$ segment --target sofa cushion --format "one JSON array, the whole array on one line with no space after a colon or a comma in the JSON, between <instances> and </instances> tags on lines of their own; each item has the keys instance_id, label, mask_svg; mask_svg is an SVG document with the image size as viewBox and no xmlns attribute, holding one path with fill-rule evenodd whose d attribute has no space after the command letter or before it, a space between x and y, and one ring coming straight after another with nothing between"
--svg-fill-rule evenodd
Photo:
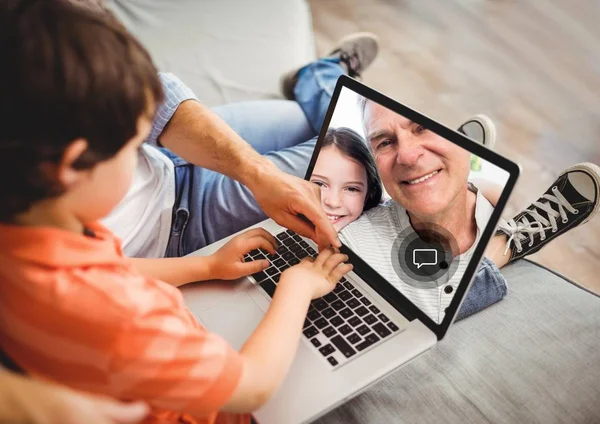
<instances>
[{"instance_id":1,"label":"sofa cushion","mask_svg":"<svg viewBox=\"0 0 600 424\"><path fill-rule=\"evenodd\" d=\"M315 51L311 15L305 0L255 0L251 1L221 0L108 0L108 5L149 50L155 62L160 70L174 73L192 89L201 101L210 106L238 101L281 97L279 79L282 74L314 59Z\"/></svg>"},{"instance_id":2,"label":"sofa cushion","mask_svg":"<svg viewBox=\"0 0 600 424\"><path fill-rule=\"evenodd\" d=\"M503 423L597 423L600 413L600 298L572 284L560 277L527 261L519 261L502 270L509 284L509 292L506 298L488 309L455 324L436 348L411 362L386 379L318 421L324 423L480 423L484 422Z\"/></svg>"}]
</instances>

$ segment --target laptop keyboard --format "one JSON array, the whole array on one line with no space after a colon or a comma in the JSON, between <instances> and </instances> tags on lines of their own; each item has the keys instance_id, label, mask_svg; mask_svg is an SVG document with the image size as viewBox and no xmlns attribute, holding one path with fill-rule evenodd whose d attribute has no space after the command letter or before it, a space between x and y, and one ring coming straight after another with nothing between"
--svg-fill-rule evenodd
<instances>
[{"instance_id":1,"label":"laptop keyboard","mask_svg":"<svg viewBox=\"0 0 600 424\"><path fill-rule=\"evenodd\" d=\"M303 334L328 362L335 367L354 357L360 352L388 337L400 328L378 309L376 305L347 279L342 278L333 291L323 297L312 301L303 325ZM309 256L315 258L318 254L304 239L290 230L276 234L279 244L276 254L270 254L260 249L254 250L245 255L245 262L267 258L272 265L265 270L252 275L261 288L272 298L282 272L289 267L299 263L301 259Z\"/></svg>"}]
</instances>

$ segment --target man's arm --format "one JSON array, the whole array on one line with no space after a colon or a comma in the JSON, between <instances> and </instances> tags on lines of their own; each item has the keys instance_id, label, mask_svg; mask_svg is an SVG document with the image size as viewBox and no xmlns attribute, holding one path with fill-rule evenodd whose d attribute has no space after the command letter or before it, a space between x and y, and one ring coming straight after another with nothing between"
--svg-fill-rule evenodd
<instances>
[{"instance_id":1,"label":"man's arm","mask_svg":"<svg viewBox=\"0 0 600 424\"><path fill-rule=\"evenodd\" d=\"M322 246L331 244L337 247L341 246L334 229L321 207L319 189L314 185L296 177L284 173L269 161L259 154L219 117L195 99L192 92L173 76L168 74L161 75L167 99L159 108L155 122L149 141L163 145L190 163L227 175L245 185L251 190L264 212L280 224L315 240ZM303 219L298 215L304 215L310 222Z\"/></svg>"}]
</instances>

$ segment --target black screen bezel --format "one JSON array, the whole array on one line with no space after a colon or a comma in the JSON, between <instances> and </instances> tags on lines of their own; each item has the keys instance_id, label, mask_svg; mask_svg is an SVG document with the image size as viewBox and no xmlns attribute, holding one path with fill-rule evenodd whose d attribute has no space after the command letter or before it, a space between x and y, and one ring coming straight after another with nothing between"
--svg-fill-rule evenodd
<instances>
[{"instance_id":1,"label":"black screen bezel","mask_svg":"<svg viewBox=\"0 0 600 424\"><path fill-rule=\"evenodd\" d=\"M509 175L508 179L497 204L481 236L454 296L447 310L443 321L439 324L434 321L374 270L347 246L343 244L341 251L350 256L350 261L354 266L353 271L381 296L410 321L417 319L427 326L441 340L446 334L456 315L469 288L476 270L483 256L484 251L495 230L497 223L520 174L520 167L515 163L471 140L465 136L353 79L343 74L338 80L331 99L305 178L309 181L322 144L327 131L341 92L344 87L401 115L451 141L474 154L506 171Z\"/></svg>"}]
</instances>

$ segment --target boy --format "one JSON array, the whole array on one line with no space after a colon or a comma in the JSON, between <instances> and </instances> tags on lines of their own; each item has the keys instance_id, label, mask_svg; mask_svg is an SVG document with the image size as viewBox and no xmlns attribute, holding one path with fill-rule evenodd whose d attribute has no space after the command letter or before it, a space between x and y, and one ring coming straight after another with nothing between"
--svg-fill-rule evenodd
<instances>
[{"instance_id":1,"label":"boy","mask_svg":"<svg viewBox=\"0 0 600 424\"><path fill-rule=\"evenodd\" d=\"M124 257L118 241L96 221L107 215L125 194L132 179L139 147L148 134L155 107L163 96L157 72L144 48L115 21L60 0L31 2L10 1L0 12L0 52L7 62L0 70L0 113L4 121L0 138L0 338L4 352L30 374L83 390L119 398L145 401L154 409L147 422L214 422L218 411L248 413L266 402L284 377L294 355L310 300L327 294L352 265L341 263L348 258L327 248L319 255L285 271L265 318L238 353L223 340L201 328L183 304L181 294L172 286L205 279L234 279L263 269L262 261L245 263L242 255L258 247L273 253L277 241L262 228L245 232L208 257L133 261ZM143 265L144 275L135 266Z\"/></svg>"}]
</instances>

